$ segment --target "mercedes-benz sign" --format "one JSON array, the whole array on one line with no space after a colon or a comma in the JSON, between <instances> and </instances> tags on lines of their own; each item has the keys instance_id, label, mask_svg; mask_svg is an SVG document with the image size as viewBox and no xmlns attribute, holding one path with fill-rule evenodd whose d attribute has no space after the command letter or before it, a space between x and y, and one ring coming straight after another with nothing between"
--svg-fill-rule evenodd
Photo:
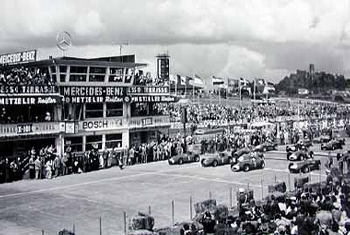
<instances>
[{"instance_id":1,"label":"mercedes-benz sign","mask_svg":"<svg viewBox=\"0 0 350 235\"><path fill-rule=\"evenodd\" d=\"M57 43L57 46L60 50L65 51L70 47L72 43L71 36L67 31L64 31L58 34L56 39Z\"/></svg>"}]
</instances>

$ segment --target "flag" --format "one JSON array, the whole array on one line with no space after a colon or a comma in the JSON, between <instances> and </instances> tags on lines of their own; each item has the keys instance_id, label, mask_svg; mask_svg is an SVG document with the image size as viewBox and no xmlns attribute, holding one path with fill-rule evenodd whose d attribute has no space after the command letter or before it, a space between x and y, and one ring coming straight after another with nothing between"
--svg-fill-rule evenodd
<instances>
[{"instance_id":1,"label":"flag","mask_svg":"<svg viewBox=\"0 0 350 235\"><path fill-rule=\"evenodd\" d=\"M275 92L276 91L275 86L273 83L269 82L268 81L266 86L267 88L270 92Z\"/></svg>"},{"instance_id":2,"label":"flag","mask_svg":"<svg viewBox=\"0 0 350 235\"><path fill-rule=\"evenodd\" d=\"M194 78L190 84L191 85L198 87L200 87L204 88L204 86L205 86L203 81L200 76L199 77L196 73L194 76Z\"/></svg>"},{"instance_id":3,"label":"flag","mask_svg":"<svg viewBox=\"0 0 350 235\"><path fill-rule=\"evenodd\" d=\"M240 85L241 87L248 86L249 86L250 82L247 80L243 78L240 78Z\"/></svg>"},{"instance_id":4,"label":"flag","mask_svg":"<svg viewBox=\"0 0 350 235\"><path fill-rule=\"evenodd\" d=\"M215 85L219 85L224 84L224 80L222 78L218 78L214 76L212 76L212 84Z\"/></svg>"},{"instance_id":5,"label":"flag","mask_svg":"<svg viewBox=\"0 0 350 235\"><path fill-rule=\"evenodd\" d=\"M238 87L239 81L238 79L234 79L228 78L228 87Z\"/></svg>"},{"instance_id":6,"label":"flag","mask_svg":"<svg viewBox=\"0 0 350 235\"><path fill-rule=\"evenodd\" d=\"M266 83L265 79L258 78L257 80L256 78L256 81L257 85L264 86L266 85Z\"/></svg>"}]
</instances>

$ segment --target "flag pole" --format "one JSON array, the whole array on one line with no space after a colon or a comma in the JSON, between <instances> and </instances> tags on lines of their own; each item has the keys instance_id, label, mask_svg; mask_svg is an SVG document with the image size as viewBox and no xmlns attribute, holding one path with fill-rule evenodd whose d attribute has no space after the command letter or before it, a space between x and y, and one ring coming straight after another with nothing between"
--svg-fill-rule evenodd
<instances>
[{"instance_id":1,"label":"flag pole","mask_svg":"<svg viewBox=\"0 0 350 235\"><path fill-rule=\"evenodd\" d=\"M239 93L240 105L241 107L241 101L242 97L241 96L241 79L240 77L239 84Z\"/></svg>"},{"instance_id":2,"label":"flag pole","mask_svg":"<svg viewBox=\"0 0 350 235\"><path fill-rule=\"evenodd\" d=\"M175 85L175 96L177 96L177 91L178 81L178 77L176 74Z\"/></svg>"},{"instance_id":3,"label":"flag pole","mask_svg":"<svg viewBox=\"0 0 350 235\"><path fill-rule=\"evenodd\" d=\"M193 76L193 81L192 79L193 83L192 85L193 87L193 100L195 97L195 91L194 82L195 76Z\"/></svg>"},{"instance_id":4,"label":"flag pole","mask_svg":"<svg viewBox=\"0 0 350 235\"><path fill-rule=\"evenodd\" d=\"M256 79L254 79L254 91L253 89L254 93L254 102L256 99Z\"/></svg>"}]
</instances>

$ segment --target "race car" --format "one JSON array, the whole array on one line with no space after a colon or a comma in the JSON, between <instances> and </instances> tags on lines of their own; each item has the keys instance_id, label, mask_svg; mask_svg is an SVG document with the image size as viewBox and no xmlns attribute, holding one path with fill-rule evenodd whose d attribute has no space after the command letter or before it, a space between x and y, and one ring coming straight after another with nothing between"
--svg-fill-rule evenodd
<instances>
[{"instance_id":1,"label":"race car","mask_svg":"<svg viewBox=\"0 0 350 235\"><path fill-rule=\"evenodd\" d=\"M330 141L331 140L330 135L321 135L321 136L314 138L313 141L315 143L319 143L323 144L321 143L326 143Z\"/></svg>"},{"instance_id":2,"label":"race car","mask_svg":"<svg viewBox=\"0 0 350 235\"><path fill-rule=\"evenodd\" d=\"M304 150L299 150L295 152L288 152L287 155L287 160L294 161L301 161L307 159L313 158L314 153L313 152L313 151L308 152Z\"/></svg>"},{"instance_id":3,"label":"race car","mask_svg":"<svg viewBox=\"0 0 350 235\"><path fill-rule=\"evenodd\" d=\"M318 170L320 169L321 161L319 160L313 160L309 159L300 162L292 163L289 164L288 168L291 174L292 173L307 173L313 170Z\"/></svg>"},{"instance_id":4,"label":"race car","mask_svg":"<svg viewBox=\"0 0 350 235\"><path fill-rule=\"evenodd\" d=\"M240 149L235 152L234 152L232 156L237 159L244 154L250 153L251 151L251 149L249 148L243 148L241 149Z\"/></svg>"},{"instance_id":5,"label":"race car","mask_svg":"<svg viewBox=\"0 0 350 235\"><path fill-rule=\"evenodd\" d=\"M188 154L177 155L170 158L168 160L169 165L179 164L180 165L184 163L200 162L200 158L199 154L195 154L187 153Z\"/></svg>"},{"instance_id":6,"label":"race car","mask_svg":"<svg viewBox=\"0 0 350 235\"><path fill-rule=\"evenodd\" d=\"M308 147L312 146L312 144L309 140L303 139L305 140L299 140L296 144L289 146L291 145L287 145L286 147L286 151L289 152L294 152L300 150L310 148Z\"/></svg>"},{"instance_id":7,"label":"race car","mask_svg":"<svg viewBox=\"0 0 350 235\"><path fill-rule=\"evenodd\" d=\"M250 152L252 153L245 154L239 157L237 161L237 163L231 163L231 170L234 171L240 171L242 170L246 172L250 171L252 169L263 169L265 166L265 159L263 154L258 152Z\"/></svg>"},{"instance_id":8,"label":"race car","mask_svg":"<svg viewBox=\"0 0 350 235\"><path fill-rule=\"evenodd\" d=\"M201 161L201 165L204 167L211 166L215 167L219 165L222 165L229 164L234 161L230 153L226 151L224 152L217 153L211 154L207 154L202 157Z\"/></svg>"},{"instance_id":9,"label":"race car","mask_svg":"<svg viewBox=\"0 0 350 235\"><path fill-rule=\"evenodd\" d=\"M345 145L345 139L340 139L341 138L337 139L334 139L328 142L329 143L321 144L321 150L329 150L342 149L342 146Z\"/></svg>"},{"instance_id":10,"label":"race car","mask_svg":"<svg viewBox=\"0 0 350 235\"><path fill-rule=\"evenodd\" d=\"M271 142L267 142L263 143L259 145L258 145L254 148L253 149L254 152L265 152L271 150L277 150L277 145L278 147L277 143Z\"/></svg>"}]
</instances>

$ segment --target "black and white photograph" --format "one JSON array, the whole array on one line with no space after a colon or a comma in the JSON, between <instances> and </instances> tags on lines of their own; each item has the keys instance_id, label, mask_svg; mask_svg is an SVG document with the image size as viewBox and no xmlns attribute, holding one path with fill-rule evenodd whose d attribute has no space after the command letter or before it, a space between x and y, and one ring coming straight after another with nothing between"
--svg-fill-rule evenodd
<instances>
[{"instance_id":1,"label":"black and white photograph","mask_svg":"<svg viewBox=\"0 0 350 235\"><path fill-rule=\"evenodd\" d=\"M0 235L284 235L350 235L350 0L35 0L0 0Z\"/></svg>"}]
</instances>

